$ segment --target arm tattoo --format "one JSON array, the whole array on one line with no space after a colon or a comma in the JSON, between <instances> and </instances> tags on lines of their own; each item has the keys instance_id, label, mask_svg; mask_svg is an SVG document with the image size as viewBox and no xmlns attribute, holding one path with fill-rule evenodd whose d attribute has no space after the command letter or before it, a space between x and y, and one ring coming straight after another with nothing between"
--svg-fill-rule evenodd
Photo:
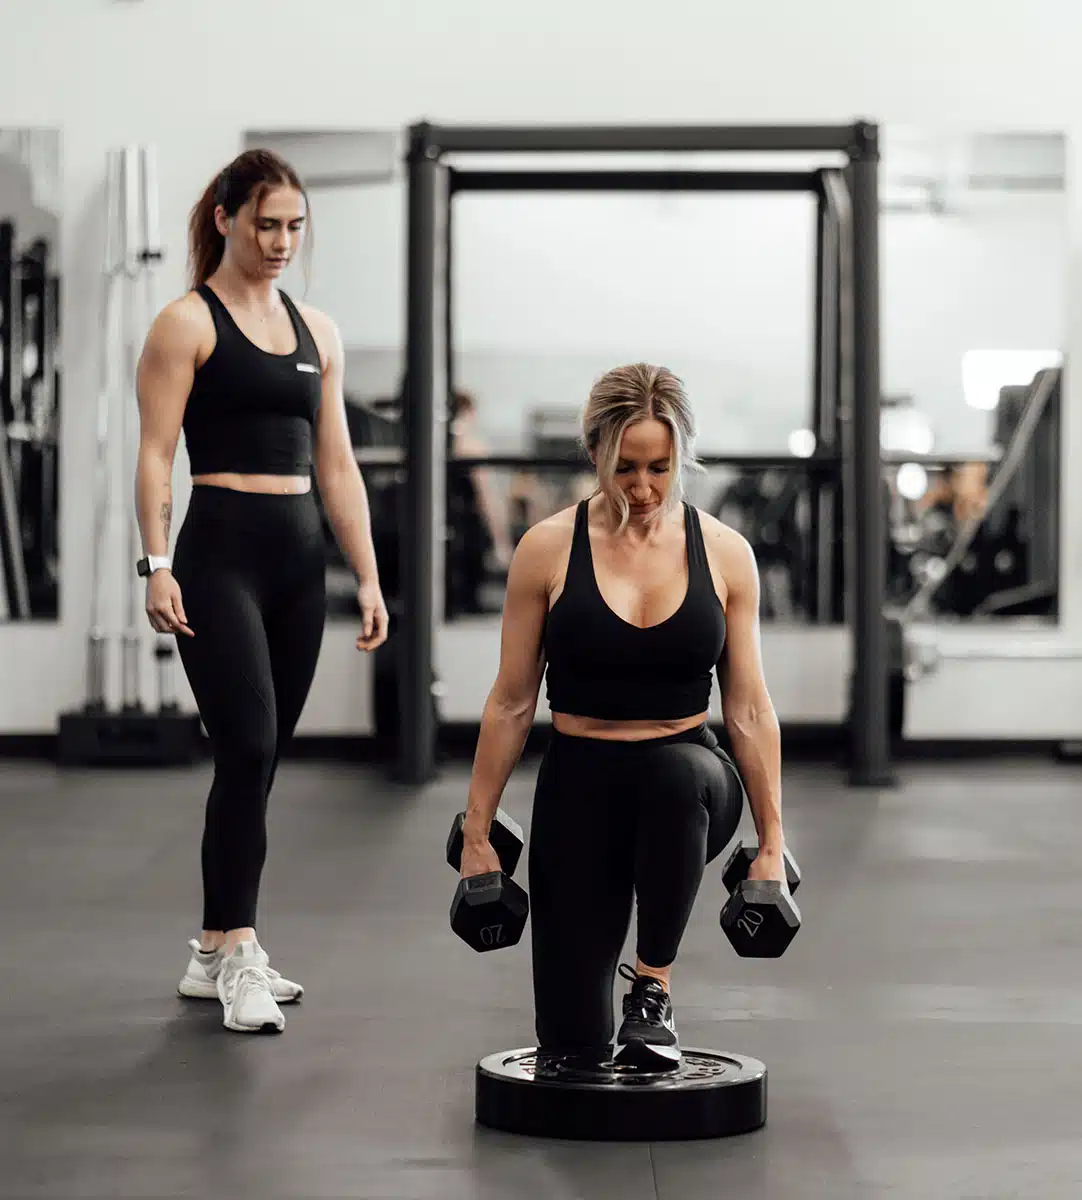
<instances>
[{"instance_id":1,"label":"arm tattoo","mask_svg":"<svg viewBox=\"0 0 1082 1200\"><path fill-rule=\"evenodd\" d=\"M170 501L162 504L160 511L160 517L167 542L170 532L172 512L172 505Z\"/></svg>"}]
</instances>

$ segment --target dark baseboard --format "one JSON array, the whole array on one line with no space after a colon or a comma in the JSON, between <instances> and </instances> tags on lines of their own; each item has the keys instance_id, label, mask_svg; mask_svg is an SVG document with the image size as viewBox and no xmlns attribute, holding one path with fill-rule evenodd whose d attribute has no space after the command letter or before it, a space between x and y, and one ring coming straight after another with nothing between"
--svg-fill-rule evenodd
<instances>
[{"instance_id":1,"label":"dark baseboard","mask_svg":"<svg viewBox=\"0 0 1082 1200\"><path fill-rule=\"evenodd\" d=\"M1007 739L990 740L976 739L923 739L905 741L893 753L899 761L921 760L936 761L959 761L1013 758L1058 759L1069 762L1073 756L1064 749L1067 744L1057 739L1039 739L1029 740Z\"/></svg>"},{"instance_id":2,"label":"dark baseboard","mask_svg":"<svg viewBox=\"0 0 1082 1200\"><path fill-rule=\"evenodd\" d=\"M1082 763L1082 742L1056 739L1010 740L954 739L920 739L897 742L892 748L892 757L895 762L918 761L964 761L1021 757ZM297 735L283 757L288 760L389 763L394 751L384 740L368 735ZM846 727L835 725L792 724L781 727L784 762L822 762L844 768L847 748ZM0 734L0 758L57 761L58 739L56 734ZM471 762L479 731L478 723L446 723L439 728L438 757L443 762ZM528 761L542 754L548 741L549 726L537 724L529 733L521 756ZM728 749L728 735L723 725L712 726L722 746Z\"/></svg>"},{"instance_id":3,"label":"dark baseboard","mask_svg":"<svg viewBox=\"0 0 1082 1200\"><path fill-rule=\"evenodd\" d=\"M1 734L0 739L0 757L22 759L42 759L55 761L57 754L57 736L53 734Z\"/></svg>"},{"instance_id":4,"label":"dark baseboard","mask_svg":"<svg viewBox=\"0 0 1082 1200\"><path fill-rule=\"evenodd\" d=\"M387 753L376 738L362 735L334 736L296 736L284 755L284 759L351 761L378 761L387 758ZM26 759L58 762L58 737L54 734L0 734L0 759ZM209 744L204 744L204 753L196 758L209 759ZM129 764L134 766L147 766L145 762ZM127 764L109 764L122 767Z\"/></svg>"}]
</instances>

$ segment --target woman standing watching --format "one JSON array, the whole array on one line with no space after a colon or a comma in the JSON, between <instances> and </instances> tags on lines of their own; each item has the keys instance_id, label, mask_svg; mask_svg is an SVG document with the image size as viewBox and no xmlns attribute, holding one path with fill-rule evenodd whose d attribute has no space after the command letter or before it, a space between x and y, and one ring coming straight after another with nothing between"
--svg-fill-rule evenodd
<instances>
[{"instance_id":1,"label":"woman standing watching","mask_svg":"<svg viewBox=\"0 0 1082 1200\"><path fill-rule=\"evenodd\" d=\"M294 168L267 150L241 154L212 180L190 215L191 291L163 308L149 331L136 376L141 427L135 496L145 556L137 569L147 577L146 611L155 631L176 634L180 656L213 750L214 768L202 839L203 919L179 992L184 996L220 998L226 1028L240 1032L281 1031L286 1021L278 1004L299 999L303 988L274 971L256 936L257 903L267 847L266 806L280 756L297 724L316 668L325 620L325 555L320 515L311 484L313 469L331 528L357 577L362 629L356 647L370 652L385 640L388 622L373 549L367 495L349 437L342 389L343 351L337 327L323 312L293 301L276 283L302 244L310 204ZM192 495L171 561L168 555L172 508L171 476L176 446L183 428L190 460Z\"/></svg>"}]
</instances>

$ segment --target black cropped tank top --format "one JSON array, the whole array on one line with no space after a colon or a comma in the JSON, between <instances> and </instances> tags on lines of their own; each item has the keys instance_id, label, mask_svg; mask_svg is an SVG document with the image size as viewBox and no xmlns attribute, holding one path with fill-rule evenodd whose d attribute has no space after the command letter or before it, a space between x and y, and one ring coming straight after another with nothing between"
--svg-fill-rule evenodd
<instances>
[{"instance_id":1,"label":"black cropped tank top","mask_svg":"<svg viewBox=\"0 0 1082 1200\"><path fill-rule=\"evenodd\" d=\"M547 660L547 697L551 711L609 720L672 720L691 716L708 710L713 671L722 654L726 633L725 613L712 581L697 510L687 503L683 504L688 572L687 592L677 612L661 623L641 629L625 621L609 608L597 586L588 531L588 500L577 506L571 550L564 589L546 617L543 641Z\"/></svg>"},{"instance_id":2,"label":"black cropped tank top","mask_svg":"<svg viewBox=\"0 0 1082 1200\"><path fill-rule=\"evenodd\" d=\"M196 372L184 415L183 425L192 475L226 472L278 475L308 475L312 464L313 429L321 397L322 373L318 348L310 330L288 295L279 292L296 333L297 345L292 354L280 355L260 349L242 332L215 291L204 283L196 289L210 308L216 331L216 346L207 360Z\"/></svg>"}]
</instances>

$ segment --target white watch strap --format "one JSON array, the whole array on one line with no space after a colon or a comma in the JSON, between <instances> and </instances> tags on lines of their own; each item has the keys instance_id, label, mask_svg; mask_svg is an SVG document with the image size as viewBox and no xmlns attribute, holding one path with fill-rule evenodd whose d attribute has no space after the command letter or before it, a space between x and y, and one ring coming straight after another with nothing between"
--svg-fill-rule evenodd
<instances>
[{"instance_id":1,"label":"white watch strap","mask_svg":"<svg viewBox=\"0 0 1082 1200\"><path fill-rule=\"evenodd\" d=\"M171 570L172 566L171 559L166 556L147 556L149 572L152 574L159 569Z\"/></svg>"}]
</instances>

